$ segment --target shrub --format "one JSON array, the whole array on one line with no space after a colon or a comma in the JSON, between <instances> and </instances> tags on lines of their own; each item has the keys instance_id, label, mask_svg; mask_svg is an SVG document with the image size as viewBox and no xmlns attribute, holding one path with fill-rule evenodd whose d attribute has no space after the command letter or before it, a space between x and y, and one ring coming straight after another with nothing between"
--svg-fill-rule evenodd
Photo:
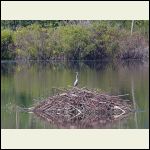
<instances>
[{"instance_id":1,"label":"shrub","mask_svg":"<svg viewBox=\"0 0 150 150\"><path fill-rule=\"evenodd\" d=\"M3 30L1 32L1 59L13 59L14 57L14 52L12 48L13 42L13 38L12 40L13 34L13 32L11 30L7 29Z\"/></svg>"},{"instance_id":2,"label":"shrub","mask_svg":"<svg viewBox=\"0 0 150 150\"><path fill-rule=\"evenodd\" d=\"M88 45L90 41L90 33L88 28L81 25L66 25L68 26L60 27L58 28L56 32L58 32L60 36L60 43L57 43L61 45L61 49L65 52L64 53L68 59L83 59L87 52L86 53L86 48Z\"/></svg>"},{"instance_id":3,"label":"shrub","mask_svg":"<svg viewBox=\"0 0 150 150\"><path fill-rule=\"evenodd\" d=\"M143 36L136 32L132 36L128 33L127 33L120 37L119 44L118 55L116 57L120 59L143 59L144 54L145 55L143 50L148 46L147 43L147 42L144 37L145 36Z\"/></svg>"},{"instance_id":4,"label":"shrub","mask_svg":"<svg viewBox=\"0 0 150 150\"><path fill-rule=\"evenodd\" d=\"M51 54L48 54L48 48L49 50L47 38L48 38L47 30L43 28L42 28L38 25L35 24L27 27L20 28L15 32L14 37L14 41L17 51L16 50L17 56L17 58L26 59L45 59Z\"/></svg>"},{"instance_id":5,"label":"shrub","mask_svg":"<svg viewBox=\"0 0 150 150\"><path fill-rule=\"evenodd\" d=\"M1 49L1 54L3 59L7 58L11 59L15 58L20 59L33 59L37 60L54 59L91 60L111 58L113 59L116 58L122 59L133 58L142 58L142 52L139 50L149 46L148 43L143 36L139 33L134 32L132 36L130 35L130 31L124 30L117 26L109 24L105 21L97 21L89 25L83 24L68 24L64 26L59 26L56 28L50 27L50 26L46 28L41 25L37 24L33 24L25 27L19 27L16 31L6 30L2 30Z\"/></svg>"}]
</instances>

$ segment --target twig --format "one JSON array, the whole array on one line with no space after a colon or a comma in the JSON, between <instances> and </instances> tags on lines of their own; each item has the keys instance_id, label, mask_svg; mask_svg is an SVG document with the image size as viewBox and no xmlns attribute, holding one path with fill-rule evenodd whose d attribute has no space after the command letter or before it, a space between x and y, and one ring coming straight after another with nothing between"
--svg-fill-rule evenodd
<instances>
[{"instance_id":1,"label":"twig","mask_svg":"<svg viewBox=\"0 0 150 150\"><path fill-rule=\"evenodd\" d=\"M117 118L126 113L125 112L122 108L121 108L118 106L114 106L114 109L118 109L122 111L122 113L118 115L114 115L114 118Z\"/></svg>"},{"instance_id":2,"label":"twig","mask_svg":"<svg viewBox=\"0 0 150 150\"><path fill-rule=\"evenodd\" d=\"M111 96L112 97L120 97L125 96L130 94L125 94L121 95Z\"/></svg>"},{"instance_id":3,"label":"twig","mask_svg":"<svg viewBox=\"0 0 150 150\"><path fill-rule=\"evenodd\" d=\"M70 120L78 116L82 113L81 110L68 103L68 104L78 111L79 113L76 115L68 119Z\"/></svg>"}]
</instances>

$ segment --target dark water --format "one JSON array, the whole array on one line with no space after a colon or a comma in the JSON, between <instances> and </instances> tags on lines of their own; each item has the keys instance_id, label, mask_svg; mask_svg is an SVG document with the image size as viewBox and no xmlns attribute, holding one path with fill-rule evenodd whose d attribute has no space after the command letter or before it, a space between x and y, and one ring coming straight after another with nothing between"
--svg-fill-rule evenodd
<instances>
[{"instance_id":1,"label":"dark water","mask_svg":"<svg viewBox=\"0 0 150 150\"><path fill-rule=\"evenodd\" d=\"M41 99L48 96L53 94L52 88L56 86L56 88L72 86L75 79L75 72L78 71L79 73L79 87L95 88L100 89L114 95L126 94L129 93L129 96L125 97L126 99L133 100L134 108L138 110L143 110L133 113L125 119L108 125L103 127L97 125L97 128L124 128L122 129L131 128L149 128L149 64L134 61L117 63L92 61L80 62L76 61L76 62L71 61L69 62L5 62L1 62L1 128L5 129L8 128L14 129L18 128L22 129L41 128L62 128L58 125L60 124L50 123L42 120L38 117L32 113L20 112L15 106L26 107L31 107L35 103Z\"/></svg>"}]
</instances>

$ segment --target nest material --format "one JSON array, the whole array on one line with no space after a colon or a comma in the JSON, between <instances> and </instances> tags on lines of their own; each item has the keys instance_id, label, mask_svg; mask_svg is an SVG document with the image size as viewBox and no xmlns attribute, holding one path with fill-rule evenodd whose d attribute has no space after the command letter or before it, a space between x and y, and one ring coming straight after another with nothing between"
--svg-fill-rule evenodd
<instances>
[{"instance_id":1,"label":"nest material","mask_svg":"<svg viewBox=\"0 0 150 150\"><path fill-rule=\"evenodd\" d=\"M83 125L84 124L86 126L95 123L95 122L99 124L105 124L124 117L131 112L132 108L132 103L128 100L124 100L119 97L123 96L125 95L111 96L106 94L95 90L89 90L85 88L80 88L74 87L68 90L62 89L61 88L61 92L56 95L49 97L34 107L33 112L44 119L48 120L46 121L54 122L60 125L60 124L64 125L69 124L75 126Z\"/></svg>"}]
</instances>

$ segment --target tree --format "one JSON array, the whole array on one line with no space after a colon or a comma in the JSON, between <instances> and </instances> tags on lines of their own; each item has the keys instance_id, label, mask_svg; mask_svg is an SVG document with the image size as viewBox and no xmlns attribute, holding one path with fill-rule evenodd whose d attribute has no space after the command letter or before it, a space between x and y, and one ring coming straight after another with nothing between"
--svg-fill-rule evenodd
<instances>
[{"instance_id":1,"label":"tree","mask_svg":"<svg viewBox=\"0 0 150 150\"><path fill-rule=\"evenodd\" d=\"M134 20L132 20L131 27L131 36L133 32Z\"/></svg>"}]
</instances>

